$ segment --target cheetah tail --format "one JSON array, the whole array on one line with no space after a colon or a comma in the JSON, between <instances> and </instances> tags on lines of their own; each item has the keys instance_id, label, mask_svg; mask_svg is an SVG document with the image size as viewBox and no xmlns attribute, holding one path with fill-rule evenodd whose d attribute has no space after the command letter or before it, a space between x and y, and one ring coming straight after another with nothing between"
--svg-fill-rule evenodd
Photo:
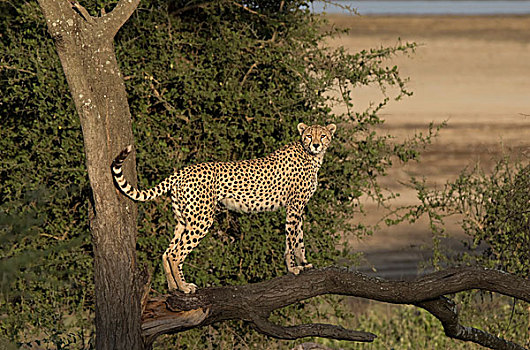
<instances>
[{"instance_id":1,"label":"cheetah tail","mask_svg":"<svg viewBox=\"0 0 530 350\"><path fill-rule=\"evenodd\" d=\"M115 183L122 193L131 199L137 201L149 201L167 192L170 188L169 183L170 177L160 183L156 186L150 189L141 191L129 184L123 175L122 170L122 165L132 150L132 146L129 145L115 158L111 166L111 169Z\"/></svg>"}]
</instances>

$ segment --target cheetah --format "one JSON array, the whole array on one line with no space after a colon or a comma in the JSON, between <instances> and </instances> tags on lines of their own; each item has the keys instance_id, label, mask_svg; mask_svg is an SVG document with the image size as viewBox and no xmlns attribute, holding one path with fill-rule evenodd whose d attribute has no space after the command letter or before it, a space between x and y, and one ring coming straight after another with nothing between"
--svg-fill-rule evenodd
<instances>
[{"instance_id":1,"label":"cheetah","mask_svg":"<svg viewBox=\"0 0 530 350\"><path fill-rule=\"evenodd\" d=\"M162 260L169 290L179 290L185 293L195 293L197 285L185 282L182 270L182 265L185 258L207 233L213 222L218 202L229 209L244 212L274 211L282 207L286 208L286 247L284 256L288 271L296 275L313 266L306 261L302 227L302 219L305 206L316 190L318 181L317 174L322 164L324 155L336 130L336 124L308 126L301 122L297 127L301 139L291 143L262 158L229 162L211 162L192 165L180 169L151 189L140 191L129 184L122 174L122 165L133 149L130 145L119 154L112 163L111 169L115 183L121 192L131 199L137 201L148 201L170 191L172 208L177 222L173 238L163 255Z\"/></svg>"}]
</instances>

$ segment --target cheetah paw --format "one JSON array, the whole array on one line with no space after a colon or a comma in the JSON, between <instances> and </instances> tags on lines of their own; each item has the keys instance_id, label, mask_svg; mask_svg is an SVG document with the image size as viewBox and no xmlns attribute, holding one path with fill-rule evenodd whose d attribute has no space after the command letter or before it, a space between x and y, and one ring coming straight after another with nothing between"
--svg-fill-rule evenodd
<instances>
[{"instance_id":1,"label":"cheetah paw","mask_svg":"<svg viewBox=\"0 0 530 350\"><path fill-rule=\"evenodd\" d=\"M191 294L195 293L198 287L195 284L191 283L182 283L179 287L179 288L183 293L187 294Z\"/></svg>"},{"instance_id":2,"label":"cheetah paw","mask_svg":"<svg viewBox=\"0 0 530 350\"><path fill-rule=\"evenodd\" d=\"M302 266L304 270L312 269L313 267L313 265L309 263L304 263L306 264L302 264L304 265Z\"/></svg>"},{"instance_id":3,"label":"cheetah paw","mask_svg":"<svg viewBox=\"0 0 530 350\"><path fill-rule=\"evenodd\" d=\"M288 269L288 270L295 275L297 275L302 271L304 270L304 266L294 266Z\"/></svg>"}]
</instances>

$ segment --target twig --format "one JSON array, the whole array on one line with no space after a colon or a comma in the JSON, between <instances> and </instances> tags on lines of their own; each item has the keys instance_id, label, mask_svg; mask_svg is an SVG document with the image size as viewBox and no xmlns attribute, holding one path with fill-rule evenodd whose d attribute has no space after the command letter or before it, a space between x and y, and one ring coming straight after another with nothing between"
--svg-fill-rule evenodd
<instances>
[{"instance_id":1,"label":"twig","mask_svg":"<svg viewBox=\"0 0 530 350\"><path fill-rule=\"evenodd\" d=\"M237 3L239 2L234 1L233 4L238 7L239 7L248 12L252 14L256 15L260 17L268 17L255 11L251 9L244 5Z\"/></svg>"},{"instance_id":2,"label":"twig","mask_svg":"<svg viewBox=\"0 0 530 350\"><path fill-rule=\"evenodd\" d=\"M177 111L175 107L162 97L160 93L158 92L153 83L150 83L150 86L153 91L153 94L168 111L174 114L177 118L182 120L186 122L187 123L189 122L189 118L176 112Z\"/></svg>"},{"instance_id":3,"label":"twig","mask_svg":"<svg viewBox=\"0 0 530 350\"><path fill-rule=\"evenodd\" d=\"M68 233L67 231L61 236L56 236L49 234L45 233L41 233L40 236L45 237L52 238L59 241L64 241L67 237Z\"/></svg>"},{"instance_id":4,"label":"twig","mask_svg":"<svg viewBox=\"0 0 530 350\"><path fill-rule=\"evenodd\" d=\"M0 67L1 69L14 70L25 73L33 75L36 75L36 73L28 70L16 67L5 65L0 65Z\"/></svg>"},{"instance_id":5,"label":"twig","mask_svg":"<svg viewBox=\"0 0 530 350\"><path fill-rule=\"evenodd\" d=\"M256 62L254 63L253 63L246 73L240 84L240 86L243 86L253 69L257 67L257 62Z\"/></svg>"}]
</instances>

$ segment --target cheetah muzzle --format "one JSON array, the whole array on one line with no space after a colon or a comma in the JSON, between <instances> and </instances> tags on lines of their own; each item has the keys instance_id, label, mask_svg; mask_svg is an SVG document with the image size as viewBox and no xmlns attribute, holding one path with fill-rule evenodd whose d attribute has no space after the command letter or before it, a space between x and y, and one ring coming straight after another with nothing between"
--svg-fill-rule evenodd
<instances>
[{"instance_id":1,"label":"cheetah muzzle","mask_svg":"<svg viewBox=\"0 0 530 350\"><path fill-rule=\"evenodd\" d=\"M207 233L213 222L217 204L221 203L229 209L244 212L274 211L282 207L286 208L286 239L285 260L288 271L296 275L305 269L313 267L306 261L302 227L302 219L305 206L317 188L317 175L322 163L324 155L336 130L336 126L332 124L325 126L316 125L310 126L300 123L297 127L301 140L287 145L262 158L230 162L215 162L196 164L178 170L153 188L141 191L128 184L122 173L122 165L133 149L130 145L118 155L112 164L111 169L117 187L129 198L136 201L149 201L169 191L171 195L172 209L177 221L174 236L162 258L163 266L170 291L178 289L185 293L194 293L197 285L185 282L182 271L182 264L186 257Z\"/></svg>"}]
</instances>

